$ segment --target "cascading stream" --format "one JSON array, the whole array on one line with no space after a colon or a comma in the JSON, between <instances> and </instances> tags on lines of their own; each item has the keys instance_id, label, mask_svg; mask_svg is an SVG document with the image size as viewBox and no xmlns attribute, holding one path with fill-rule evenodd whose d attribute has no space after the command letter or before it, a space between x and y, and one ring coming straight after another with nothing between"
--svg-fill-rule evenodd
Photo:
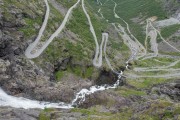
<instances>
[{"instance_id":1,"label":"cascading stream","mask_svg":"<svg viewBox=\"0 0 180 120\"><path fill-rule=\"evenodd\" d=\"M123 73L123 71L122 71L119 73L115 72L118 74L118 79L115 84L111 85L92 86L88 89L82 89L80 92L76 93L75 97L72 101L71 103L67 104L63 102L55 103L40 101L32 100L21 97L16 97L8 95L0 88L0 106L9 106L17 108L22 108L26 109L33 108L39 108L41 109L53 107L54 108L61 108L68 109L73 108L74 105L76 105L80 104L85 101L87 95L89 95L99 91L103 91L109 89L115 88L119 86L120 80ZM39 56L53 40L63 29L64 28L71 13L74 8L78 5L81 0L77 0L77 1L68 11L61 25L42 46L41 48L37 50L33 53L34 48L37 46L40 41L42 35L46 27L48 21L50 9L49 8L48 1L46 0L44 0L46 5L46 12L44 21L40 30L37 37L33 43L31 43L25 52L26 57L31 58L35 58ZM99 46L95 32L89 16L85 8L84 4L84 0L82 0L82 4L83 10L87 18L90 25L90 30L93 35L96 45L96 53L95 57L93 61L94 66L99 67L102 65L102 57L103 45L105 41L104 51L105 55L105 57L106 61L110 68L114 71L107 57L106 56L106 49L108 38L108 34L106 33L102 33L102 41L100 47Z\"/></svg>"},{"instance_id":2,"label":"cascading stream","mask_svg":"<svg viewBox=\"0 0 180 120\"><path fill-rule=\"evenodd\" d=\"M72 101L72 102L68 104L63 102L55 103L40 101L32 100L21 97L15 97L8 95L0 88L0 106L10 106L16 108L25 108L23 109L38 108L42 109L47 108L57 108L70 109L74 107L74 105L78 105L82 103L86 100L86 96L94 93L99 91L103 91L109 89L117 88L119 85L120 79L122 77L119 77L119 78L116 82L116 83L111 86L111 85L92 86L88 89L82 89L80 92L76 93L75 97Z\"/></svg>"},{"instance_id":3,"label":"cascading stream","mask_svg":"<svg viewBox=\"0 0 180 120\"><path fill-rule=\"evenodd\" d=\"M51 36L42 46L40 49L35 50L35 48L39 43L42 35L47 25L48 20L50 11L49 7L48 2L47 0L44 0L46 5L46 12L44 21L41 27L37 37L34 42L30 44L25 53L26 57L31 58L35 58L42 54L42 53L59 33L62 32L62 31L66 24L68 20L71 13L72 13L73 9L77 7L78 4L82 1L82 7L85 14L88 20L90 26L90 30L92 34L95 41L96 46L96 50L95 57L93 60L93 65L99 68L102 64L102 52L104 52L105 58L106 61L109 67L114 73L118 74L118 80L112 85L91 86L89 89L83 89L79 91L79 92L75 94L75 98L68 104L63 102L55 103L40 101L32 100L21 97L15 97L8 95L0 88L0 106L9 106L17 108L22 108L26 109L33 108L38 108L42 109L51 107L56 108L61 108L68 109L72 108L76 105L78 105L82 103L86 100L86 96L94 93L99 91L103 91L109 89L113 89L118 87L120 83L120 80L123 74L123 70L119 73L114 70L106 54L106 50L108 39L108 34L106 33L102 33L102 40L100 46L99 45L97 39L90 17L87 12L84 4L84 0L79 0L69 9L62 23L59 27ZM133 42L130 42L130 47L133 47L134 42L140 47L138 48L144 51L143 55L146 54L146 50L136 38L130 32L128 23L118 16L115 11L117 4L112 0L115 4L114 9L114 14L115 18L119 18L120 19L127 25L127 29L131 37L134 39ZM129 63L129 61L135 58L138 51L137 51L136 47L131 49L132 53L131 57L130 58L126 63L126 69L128 69ZM176 51L180 52L180 51L170 44L164 40L159 31L152 26L151 21L150 24L163 40L165 42L176 50ZM178 63L180 61L177 61L172 64L167 67L167 68L174 65ZM174 76L178 76L180 74L175 72ZM140 67L139 71L143 71L145 69L141 68ZM100 5L102 5L101 1L97 0ZM163 77L168 77L171 75L167 75ZM148 77L146 76L139 76L142 77ZM109 0L106 0L104 4ZM156 69L155 67L151 70ZM102 9L99 9L99 13L100 11ZM147 72L148 70L150 68L147 68ZM103 43L104 45L104 50L103 47ZM131 76L134 77L138 77L136 76ZM160 76L156 76L154 77L158 77ZM159 69L161 68L156 68Z\"/></svg>"}]
</instances>

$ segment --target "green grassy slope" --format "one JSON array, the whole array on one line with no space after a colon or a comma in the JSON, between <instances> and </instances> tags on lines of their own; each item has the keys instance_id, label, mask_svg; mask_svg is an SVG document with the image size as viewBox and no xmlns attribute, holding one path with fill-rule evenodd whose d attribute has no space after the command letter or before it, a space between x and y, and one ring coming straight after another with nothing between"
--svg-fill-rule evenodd
<instances>
[{"instance_id":1,"label":"green grassy slope","mask_svg":"<svg viewBox=\"0 0 180 120\"><path fill-rule=\"evenodd\" d=\"M71 57L71 64L74 64L72 65L68 65L66 70L64 71L61 70L56 72L56 77L59 81L65 74L72 73L80 77L86 78L90 78L93 77L94 73L98 73L96 68L92 67L93 66L92 64L93 56L95 52L95 42L91 33L88 21L82 9L81 5L77 5L79 6L72 12L72 15L63 31L60 35L60 36L64 36L56 38L48 47L43 54L43 55L38 58L35 59L35 61L43 66L43 62L38 62L41 61L47 61L53 63L62 59L65 58ZM105 21L101 19L94 13L93 8L92 9L86 1L86 6L88 13L90 16L97 36L99 44L100 44L101 40L101 36L102 30L106 31L109 27L109 25ZM58 26L56 25L60 25L63 18L56 9L54 9L50 4L51 8L51 17L50 17L48 25L44 35L43 40L46 40L49 36L49 35L53 33ZM115 54L119 53L119 51L123 49L126 51L128 50L126 47L116 46L115 42L119 43L122 41L117 38L113 38L113 36L112 35L109 42L110 46L111 50L107 53L111 53L111 51ZM75 39L64 35L68 30L70 30L76 37ZM71 6L69 2L65 2L63 3L64 7L69 6ZM113 60L114 55L109 57ZM116 66L117 68L121 65L120 64ZM107 65L103 66L108 69ZM57 1L60 3L63 1ZM116 47L111 47L112 46L110 45L114 46ZM41 58L46 58L44 59Z\"/></svg>"},{"instance_id":2,"label":"green grassy slope","mask_svg":"<svg viewBox=\"0 0 180 120\"><path fill-rule=\"evenodd\" d=\"M132 19L135 18L140 18L142 22L144 19L144 21L148 18L153 16L157 16L159 20L167 18L167 14L163 9L161 4L162 3L155 0L150 0L152 1L146 0L125 0L127 1L121 0L114 0L114 2L113 2L110 0L101 6L101 10L105 18L109 20L110 24L112 22L116 22L120 23L124 26L126 25L120 20L115 18L114 16L113 9L115 4L113 3L115 2L117 3L116 12L119 16L123 18L129 24L130 28L130 29L137 39L144 44L145 34L144 34L142 26L146 24L147 23L142 24L133 22ZM96 2L92 0L88 0L88 1L95 9L97 12L100 6ZM101 0L102 4L103 3L106 2Z\"/></svg>"}]
</instances>

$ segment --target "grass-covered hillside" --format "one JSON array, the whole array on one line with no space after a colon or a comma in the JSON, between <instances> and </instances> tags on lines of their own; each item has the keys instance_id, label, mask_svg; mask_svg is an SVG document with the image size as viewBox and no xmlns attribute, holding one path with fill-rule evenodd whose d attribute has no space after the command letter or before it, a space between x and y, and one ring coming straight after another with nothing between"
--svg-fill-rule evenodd
<instances>
[{"instance_id":1,"label":"grass-covered hillside","mask_svg":"<svg viewBox=\"0 0 180 120\"><path fill-rule=\"evenodd\" d=\"M40 57L33 60L42 67L44 67L44 62L48 62L54 65L58 64L58 61L62 61L64 59L71 58L71 60L65 68L64 70L58 69L55 70L55 75L57 80L59 80L63 77L64 73L72 73L80 77L86 78L93 77L93 71L98 71L92 65L92 61L95 51L95 43L91 32L90 31L88 22L86 17L82 9L81 5L78 6L73 12L64 30L59 35L50 45ZM35 1L28 1L29 6L25 5L28 3L25 1L9 1L4 1L4 10L5 10L4 14L5 18L10 20L15 19L11 15L10 11L8 11L8 7L10 2L16 7L24 11L23 21L25 25L17 29L24 34L25 40L34 39L36 36L40 28L43 21L43 16L45 12L45 7L43 1L39 2ZM64 17L59 10L55 8L49 1L50 9L50 17L45 31L41 40L44 43L51 35L58 28L62 21ZM107 31L105 30L111 29L109 25L98 17L91 6L86 2L86 6L94 27L95 27L95 31L100 44L101 40L101 36L102 30ZM116 46L116 43L122 43L122 40L113 36L112 35L109 42L112 54L108 55L113 61L118 62L120 65L114 67L119 68L121 65L118 58L114 60L113 56L120 53L119 52L121 49L127 51L125 50L129 50L124 46L124 48L120 47L111 47L111 46ZM67 1L57 0L56 2L61 5L67 10L77 1L75 0L69 2ZM35 11L36 9L36 13L32 13ZM107 68L106 65L103 66Z\"/></svg>"},{"instance_id":2,"label":"grass-covered hillside","mask_svg":"<svg viewBox=\"0 0 180 120\"><path fill-rule=\"evenodd\" d=\"M172 11L173 11L177 10L180 3L176 0L168 1L168 2L164 0L150 0L152 1L146 0L125 0L127 1L121 0L99 0L102 4L102 5L97 3L95 0L88 0L88 1L92 6L96 12L101 8L101 11L103 15L109 22L109 23L116 22L120 23L125 26L125 25L122 20L120 20L114 17L114 9L115 3L117 4L116 9L116 13L128 23L130 27L130 29L137 39L144 44L145 34L144 26L146 25L146 19L147 19L153 16L157 16L158 19L156 20L161 20L169 18L173 14L175 14ZM162 30L163 34L166 38L168 37L179 30L180 29L176 24L176 27L171 26L169 29L172 29L165 32L164 33L164 29ZM170 15L169 13L171 10L171 13ZM173 8L174 8L174 10L170 9Z\"/></svg>"},{"instance_id":3,"label":"grass-covered hillside","mask_svg":"<svg viewBox=\"0 0 180 120\"><path fill-rule=\"evenodd\" d=\"M78 106L70 110L58 109L52 109L36 110L40 112L29 113L29 110L20 114L26 114L38 120L94 120L180 120L180 75L179 77L180 69L179 52L175 52L164 45L163 41L157 38L160 50L158 56L147 59L134 59L129 62L129 67L125 70L126 62L130 57L131 53L130 49L123 41L123 34L118 34L118 30L110 23L120 23L129 37L130 35L122 18L128 23L131 32L144 46L145 35L146 19L156 15L158 21L167 19L174 15L172 9L168 11L166 6L174 6L176 12L180 3L175 0L173 3L162 0L85 0L86 9L90 17L100 45L103 31L109 33L109 40L107 44L107 56L114 70L119 72L124 69L123 77L120 81L120 85L116 88L94 93L90 95L86 96L86 100ZM0 25L3 36L0 40L0 57L1 61L0 68L4 69L0 73L0 86L9 94L13 95L41 101L59 102L61 101L69 103L80 90L96 84L113 83L117 80L117 75L113 73L105 61L103 52L103 65L99 68L94 67L92 62L95 54L96 45L89 27L88 21L83 11L81 2L73 11L63 31L55 38L41 55L34 59L29 59L25 57L24 53L29 44L33 42L36 38L43 21L46 10L45 4L43 0L3 0L0 9ZM62 13L67 11L78 0L49 0L50 10L50 15L47 26L41 40L43 44L56 30L60 25L65 16ZM180 36L179 35L180 25L176 24L156 29L161 31L163 37L174 46L178 46ZM9 110L12 108L8 108L7 112L0 108L0 119L4 117L11 118L12 116L19 117L25 117L18 114L17 109ZM117 14L121 19L115 17L114 10ZM58 10L57 7L58 3L60 5ZM10 64L5 67L5 63ZM115 3L117 5L115 10Z\"/></svg>"},{"instance_id":4,"label":"grass-covered hillside","mask_svg":"<svg viewBox=\"0 0 180 120\"><path fill-rule=\"evenodd\" d=\"M66 67L64 71L60 69L55 71L55 75L57 80L59 80L65 75L69 73L73 73L77 76L85 78L92 78L96 79L96 76L98 76L98 69L94 68L92 64L93 57L95 53L95 42L91 33L87 19L82 9L81 5L77 5L79 6L73 11L72 15L67 24L64 30L50 45L47 49L42 57L45 58L44 61L48 61L52 63L58 63L56 62L62 60L65 58L72 58L70 62ZM110 59L114 62L116 62L112 65L117 69L124 64L123 61L125 60L120 61L118 56L115 60L114 56L121 54L125 57L120 58L123 59L127 59L128 57L128 51L127 47L123 45L121 38L119 36L115 37L116 36L111 35L110 40L108 44L110 51L106 51ZM101 42L101 37L102 31L107 31L110 29L112 29L110 25L106 22L99 18L98 16L90 5L86 2L86 6L89 14L91 18L98 39L99 45ZM56 9L55 10L51 4L51 10L52 10L48 25L43 38L42 40L44 41L54 32L56 28L60 25L63 18ZM71 6L72 2L69 2L57 1L65 7L68 8ZM41 57L34 60L38 62L42 60L42 58ZM104 60L104 66L108 71L108 69ZM121 53L118 52L121 51L125 51ZM115 65L117 62L119 65ZM121 45L121 46L116 45L118 44Z\"/></svg>"}]
</instances>

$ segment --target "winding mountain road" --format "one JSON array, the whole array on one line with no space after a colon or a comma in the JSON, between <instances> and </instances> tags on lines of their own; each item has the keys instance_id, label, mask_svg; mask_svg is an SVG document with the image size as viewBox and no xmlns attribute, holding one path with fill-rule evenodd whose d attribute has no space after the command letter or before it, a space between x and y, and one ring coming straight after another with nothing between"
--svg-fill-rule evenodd
<instances>
[{"instance_id":1,"label":"winding mountain road","mask_svg":"<svg viewBox=\"0 0 180 120\"><path fill-rule=\"evenodd\" d=\"M142 78L176 78L180 76L180 73L173 73L158 75L139 75L133 74L127 73L129 74L125 74L127 78L135 79Z\"/></svg>"},{"instance_id":2,"label":"winding mountain road","mask_svg":"<svg viewBox=\"0 0 180 120\"><path fill-rule=\"evenodd\" d=\"M147 20L146 30L146 34L145 43L146 51L148 48L148 37L150 37L150 39L151 51L152 51L155 53L151 55L152 54L147 54L148 56L143 58L142 60L148 59L153 57L157 57L159 53L158 50L157 35L158 35L155 29L153 28L152 30L152 27L150 23L149 24L149 20ZM147 30L150 29L149 31Z\"/></svg>"},{"instance_id":3,"label":"winding mountain road","mask_svg":"<svg viewBox=\"0 0 180 120\"><path fill-rule=\"evenodd\" d=\"M156 29L152 24L152 22L150 22L150 24L159 35L160 37L165 43L178 52L180 52L180 50L179 50L175 47L166 41L162 36L159 30Z\"/></svg>"},{"instance_id":4,"label":"winding mountain road","mask_svg":"<svg viewBox=\"0 0 180 120\"><path fill-rule=\"evenodd\" d=\"M36 48L39 43L45 29L47 25L48 20L50 12L49 5L47 0L44 0L46 5L46 12L44 21L40 30L37 37L34 42L29 45L25 52L26 57L29 58L35 58L42 54L42 53L48 46L53 40L56 36L57 37L60 32L62 32L62 31L66 24L69 18L70 14L71 14L73 9L77 7L77 6L80 2L82 0L77 0L77 1L67 12L63 21L62 20L62 24L59 27L50 37L42 46L42 47L35 50L35 46Z\"/></svg>"},{"instance_id":5,"label":"winding mountain road","mask_svg":"<svg viewBox=\"0 0 180 120\"><path fill-rule=\"evenodd\" d=\"M32 100L24 98L19 97L15 97L8 95L0 88L0 106L9 106L17 108L22 108L26 109L33 108L40 108L42 109L51 107L56 108L64 108L68 109L73 108L73 105L79 104L84 101L85 101L86 95L89 95L95 92L99 91L108 90L106 89L116 88L119 84L120 79L123 72L121 70L121 72L116 74L118 74L118 79L115 84L111 85L93 86L89 88L91 89L83 89L75 95L75 97L72 101L71 103L67 104L62 102L58 103L54 103L39 101ZM47 25L48 20L50 11L48 1L46 0L44 0L46 5L46 12L44 21L41 27L37 37L34 42L29 45L25 52L26 57L29 58L35 58L39 56L48 46L58 34L62 31L66 24L73 9L79 4L81 0L77 0L77 1L68 11L62 23L56 31L52 34L48 40L42 44L42 43L40 43L40 40L45 29ZM84 0L82 0L82 7L85 14L88 20L90 26L90 30L94 38L96 45L96 52L95 57L93 61L94 66L99 67L102 65L102 60L103 44L105 44L104 46L104 50L106 61L110 68L114 71L106 55L106 49L108 38L108 33L102 33L102 41L100 46L99 46L95 32L89 15L88 14L85 8ZM41 44L43 45L40 47L36 47L40 45L41 45Z\"/></svg>"},{"instance_id":6,"label":"winding mountain road","mask_svg":"<svg viewBox=\"0 0 180 120\"><path fill-rule=\"evenodd\" d=\"M85 8L84 1L85 0L82 0L82 7L85 14L88 20L89 26L90 26L90 30L93 36L96 46L95 56L93 60L93 65L97 67L101 67L102 65L102 49L104 41L104 35L102 35L102 41L100 47L99 45L95 31L91 21L91 19Z\"/></svg>"},{"instance_id":7,"label":"winding mountain road","mask_svg":"<svg viewBox=\"0 0 180 120\"><path fill-rule=\"evenodd\" d=\"M165 69L169 69L169 68L174 66L180 62L180 60L176 60L178 61L173 62L166 66L161 66L153 67L141 68L143 67L137 68L139 67L134 68L135 71L142 71L145 70L143 71L147 70L151 70L152 68L152 70Z\"/></svg>"},{"instance_id":8,"label":"winding mountain road","mask_svg":"<svg viewBox=\"0 0 180 120\"><path fill-rule=\"evenodd\" d=\"M44 0L46 5L46 12L44 21L40 30L37 37L34 42L29 45L25 52L26 57L29 58L35 58L42 54L42 53L48 46L53 40L56 36L57 37L60 32L62 32L62 31L66 24L68 20L71 13L72 13L73 9L77 7L81 0L77 0L77 2L70 8L66 14L64 19L60 26L59 27L50 37L47 41L42 44L40 48L37 48L37 46L41 44L40 41L40 40L47 25L48 20L50 12L49 5L47 0ZM96 45L95 56L93 60L93 65L97 67L101 67L102 65L102 52L104 40L104 35L106 34L102 34L102 41L100 45L99 47L99 45L95 31L91 21L91 19L89 15L86 10L84 2L84 0L82 0L82 7L85 14L88 20L88 22L90 26L90 30L92 34Z\"/></svg>"},{"instance_id":9,"label":"winding mountain road","mask_svg":"<svg viewBox=\"0 0 180 120\"><path fill-rule=\"evenodd\" d=\"M106 50L108 39L108 35L109 37L108 33L102 33L102 40L100 46L99 46L96 34L94 28L92 24L91 19L85 8L84 1L85 0L82 0L82 7L85 14L88 20L90 26L90 30L92 34L96 44L96 51L95 56L93 60L93 65L97 67L101 67L102 65L102 56L103 52L102 54L103 50L102 51L103 47L103 43L104 45L104 53L106 62L110 69L115 73L119 75L120 75L120 73L114 70L106 54Z\"/></svg>"},{"instance_id":10,"label":"winding mountain road","mask_svg":"<svg viewBox=\"0 0 180 120\"><path fill-rule=\"evenodd\" d=\"M115 28L115 29L121 36L124 42L124 44L126 44L131 51L131 55L128 60L127 62L131 61L135 59L139 48L135 41L133 41L125 31L125 29L118 23L117 22L118 26L118 27L114 24L116 23L112 23L112 24Z\"/></svg>"},{"instance_id":11,"label":"winding mountain road","mask_svg":"<svg viewBox=\"0 0 180 120\"><path fill-rule=\"evenodd\" d=\"M120 35L123 37L124 43L128 46L131 51L132 54L130 58L129 57L129 61L135 59L136 57L138 58L146 55L146 49L144 47L131 32L129 26L129 25L124 19L119 16L116 12L117 3L113 0L111 0L114 4L113 13L114 11L114 17L121 20L126 24L126 28L129 34L129 35L126 33L124 28L118 23L118 27L121 29L118 30L114 23L112 23L114 27L115 26L116 28L117 29L115 30L120 31L124 33ZM138 54L139 54L141 55L137 57Z\"/></svg>"},{"instance_id":12,"label":"winding mountain road","mask_svg":"<svg viewBox=\"0 0 180 120\"><path fill-rule=\"evenodd\" d=\"M165 42L171 47L178 51L175 47L171 45L167 42L164 39L161 35L161 33L154 27L149 19L147 19L146 32L146 37L145 42L147 42L148 36L149 38L150 36L150 41L151 49L154 53L153 54L151 53L147 54L147 48L146 46L146 50L144 47L136 38L131 32L129 28L129 24L119 16L118 15L116 12L117 3L112 0L112 3L113 1L115 5L113 9L114 13L114 17L120 19L126 24L126 28L129 34L129 35L127 34L125 30L119 23L110 23L115 27L115 30L120 34L123 39L125 44L128 46L131 51L132 54L127 62L127 64L130 60L134 60L137 55L138 52L140 52L144 51L141 55L136 58L142 58L142 60L149 59L153 57L157 57L159 54L158 49L157 36L160 35L161 39ZM134 68L134 71L138 72L157 71L173 71L174 73L172 73L165 75L146 76L140 75L142 76L134 75L129 75L132 77L138 77L136 78L145 77L158 77L156 78L163 77L171 77L180 75L179 72L178 74L179 69L169 68L176 65L179 61L174 61L176 62L169 64L171 65L158 67L152 68ZM128 67L128 63L126 67L127 69ZM116 24L119 26L117 28ZM146 44L147 47L147 43ZM176 73L174 72L178 72Z\"/></svg>"},{"instance_id":13,"label":"winding mountain road","mask_svg":"<svg viewBox=\"0 0 180 120\"><path fill-rule=\"evenodd\" d=\"M119 75L118 78L119 78L115 84L111 86L112 85L93 86L88 89L82 89L80 92L76 93L75 97L72 101L71 103L67 104L62 102L58 103L52 103L40 101L31 100L24 98L19 97L15 97L8 95L0 88L0 106L9 106L17 108L23 108L27 109L32 108L39 108L43 109L46 107L62 108L66 108L68 109L73 108L73 105L79 104L85 101L86 96L98 91L101 91L113 88L115 88L119 85L120 79L123 74L123 72L118 73L118 72L114 70L106 54L106 50L108 39L108 33L102 33L102 40L100 46L99 45L96 34L89 15L86 10L84 2L84 0L77 0L77 2L68 10L62 23L59 27L50 37L46 42L42 43L40 40L45 29L47 25L50 12L49 5L47 0L44 0L46 5L46 12L44 20L37 37L34 42L29 45L25 52L26 57L29 58L35 58L42 54L42 53L59 33L61 33L67 22L74 8L75 9L76 8L78 4L82 1L82 7L85 14L88 20L88 22L90 26L90 30L93 36L96 45L95 56L93 60L93 65L97 67L101 67L102 65L102 59L103 53L104 51L105 59L110 69L114 72ZM122 26L119 23L117 28L116 23L113 23L114 26L116 30L120 33L123 38L123 39L132 52L132 55L128 61L126 62L127 64L126 68L128 68L128 64L129 60L133 60L139 52L141 56L147 55L146 54L146 50L142 44L134 37L129 28L129 24L120 17L115 12L117 4L112 0L115 4L114 9L114 14L115 18L118 18L122 20L126 25L129 35L126 32ZM127 74L127 78L142 78L146 77L157 78L161 77L165 78L178 77L180 76L180 72L176 73L172 73L164 75L148 76L141 76L133 74ZM176 65L180 60L174 62L167 66L158 67L144 68L135 68L135 71L146 71L165 70L169 69L169 68ZM157 54L157 50L155 45L156 43L155 39L157 38L156 33L150 31L147 35L151 37L152 42L151 45L154 45L153 49L156 54ZM148 24L151 25L155 31L159 34L162 39L166 42L159 31L153 27L151 22ZM167 42L167 44L174 48L175 50L179 52L179 50L174 47ZM180 70L178 69L172 69L172 71L178 71ZM42 45L41 48L37 46ZM100 1L98 2L102 5ZM104 44L104 48L103 50L103 46Z\"/></svg>"}]
</instances>

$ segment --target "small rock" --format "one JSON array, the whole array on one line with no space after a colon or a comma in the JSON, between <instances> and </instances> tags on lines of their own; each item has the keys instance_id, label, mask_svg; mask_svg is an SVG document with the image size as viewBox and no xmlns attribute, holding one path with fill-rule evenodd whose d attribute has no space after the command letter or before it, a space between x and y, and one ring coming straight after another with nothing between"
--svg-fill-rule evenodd
<instances>
[{"instance_id":1,"label":"small rock","mask_svg":"<svg viewBox=\"0 0 180 120\"><path fill-rule=\"evenodd\" d=\"M16 55L19 55L21 53L21 49L20 48L16 48L18 49L14 50L14 54Z\"/></svg>"}]
</instances>

